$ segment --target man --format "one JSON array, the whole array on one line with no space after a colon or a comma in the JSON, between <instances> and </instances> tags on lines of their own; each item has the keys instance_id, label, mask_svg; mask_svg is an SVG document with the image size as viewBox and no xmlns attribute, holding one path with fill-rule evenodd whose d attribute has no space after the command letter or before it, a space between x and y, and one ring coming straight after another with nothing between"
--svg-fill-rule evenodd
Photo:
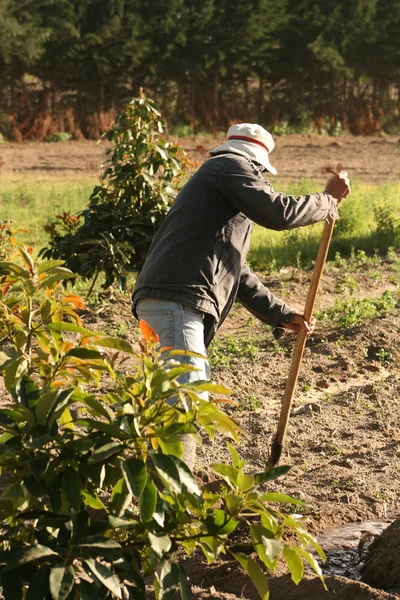
<instances>
[{"instance_id":1,"label":"man","mask_svg":"<svg viewBox=\"0 0 400 600\"><path fill-rule=\"evenodd\" d=\"M307 322L300 313L273 295L250 270L245 262L254 222L269 229L282 230L309 225L326 219L329 214L336 218L338 201L350 194L350 186L346 171L329 178L324 192L297 197L276 193L264 175L265 171L276 175L276 169L270 164L269 153L275 148L272 136L258 124L235 124L229 129L226 142L210 152L211 158L206 161L180 191L164 222L156 234L141 272L137 280L133 296L133 311L135 316L146 321L160 337L160 346L172 346L206 355L206 349L228 314L235 300L239 301L260 320L277 328L286 328L296 331L304 328L308 335L313 331L314 319ZM182 357L182 360L201 369L181 377L183 382L210 378L208 361L193 357ZM192 468L192 461L185 449L185 459Z\"/></svg>"}]
</instances>

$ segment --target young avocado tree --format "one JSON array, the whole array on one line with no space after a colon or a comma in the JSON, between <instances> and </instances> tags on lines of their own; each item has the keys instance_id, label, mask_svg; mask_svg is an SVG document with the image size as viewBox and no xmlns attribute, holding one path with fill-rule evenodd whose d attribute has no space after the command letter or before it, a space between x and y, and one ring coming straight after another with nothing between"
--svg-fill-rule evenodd
<instances>
[{"instance_id":1,"label":"young avocado tree","mask_svg":"<svg viewBox=\"0 0 400 600\"><path fill-rule=\"evenodd\" d=\"M171 350L166 358L159 347L157 334L141 321L142 341L139 353L129 342L86 329L77 313L84 305L79 297L65 292L61 282L74 275L58 260L34 261L31 250L20 248L17 255L0 261L0 368L4 377L4 402L0 409L0 588L4 600L146 600L145 578L152 577L156 600L171 600L177 590L183 600L191 598L189 578L181 561L198 550L209 563L226 553L247 571L263 600L270 598L266 570L274 571L281 556L285 560L296 584L303 578L305 560L321 578L320 567L307 548L311 544L323 560L325 556L298 516L281 508L288 504L301 505L301 501L273 491L273 480L290 470L284 466L260 472L248 470L233 445L229 445L231 464L215 463L210 467L223 482L217 493L200 486L182 459L182 435L228 436L236 443L244 430L219 408L218 400L203 401L201 391L225 395L228 391L212 382L179 383L178 376L192 368L174 360L180 350ZM123 370L122 354L131 361L128 373ZM247 538L249 553L243 551L243 537ZM8 232L0 230L0 243L2 234L8 246Z\"/></svg>"},{"instance_id":2,"label":"young avocado tree","mask_svg":"<svg viewBox=\"0 0 400 600\"><path fill-rule=\"evenodd\" d=\"M129 101L117 117L111 129L102 136L112 144L106 151L108 160L99 185L94 188L90 197L89 206L78 215L67 213L58 216L57 221L44 227L51 237L48 247L42 249L41 254L44 258L63 259L68 268L85 279L93 280L93 285L100 274L104 274L104 289L117 281L121 289L125 289L128 272L140 270L152 240L175 198L178 183L190 161L177 145L167 142L163 139L164 124L157 106L141 92L140 96Z\"/></svg>"}]
</instances>

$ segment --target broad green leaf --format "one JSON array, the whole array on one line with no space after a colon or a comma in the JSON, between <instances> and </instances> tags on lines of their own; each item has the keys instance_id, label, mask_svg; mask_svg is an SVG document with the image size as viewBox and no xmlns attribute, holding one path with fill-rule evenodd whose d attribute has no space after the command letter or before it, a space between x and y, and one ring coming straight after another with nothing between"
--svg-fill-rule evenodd
<instances>
[{"instance_id":1,"label":"broad green leaf","mask_svg":"<svg viewBox=\"0 0 400 600\"><path fill-rule=\"evenodd\" d=\"M139 507L139 512L141 520L145 522L149 521L151 519L153 514L156 509L157 501L157 489L153 481L149 478L147 481L146 485L138 499Z\"/></svg>"},{"instance_id":2,"label":"broad green leaf","mask_svg":"<svg viewBox=\"0 0 400 600\"><path fill-rule=\"evenodd\" d=\"M79 543L75 548L87 548L106 549L110 549L121 550L121 545L115 540L111 539L98 535L93 535L81 539Z\"/></svg>"},{"instance_id":3,"label":"broad green leaf","mask_svg":"<svg viewBox=\"0 0 400 600\"><path fill-rule=\"evenodd\" d=\"M327 559L326 555L324 551L318 543L316 539L310 534L306 533L303 533L301 537L302 541L304 540L304 541L313 546L317 553L321 559L324 563Z\"/></svg>"},{"instance_id":4,"label":"broad green leaf","mask_svg":"<svg viewBox=\"0 0 400 600\"><path fill-rule=\"evenodd\" d=\"M52 270L57 267L61 266L66 263L63 262L65 261L52 259L44 261L39 265L37 270L38 274L40 274L44 272L48 272Z\"/></svg>"},{"instance_id":5,"label":"broad green leaf","mask_svg":"<svg viewBox=\"0 0 400 600\"><path fill-rule=\"evenodd\" d=\"M99 351L86 348L77 347L72 349L65 354L65 358L77 358L83 360L102 360L102 355Z\"/></svg>"},{"instance_id":6,"label":"broad green leaf","mask_svg":"<svg viewBox=\"0 0 400 600\"><path fill-rule=\"evenodd\" d=\"M163 454L158 454L152 453L151 458L158 474L168 487L170 487L174 492L181 493L181 483L179 473L176 465L174 460L170 456Z\"/></svg>"},{"instance_id":7,"label":"broad green leaf","mask_svg":"<svg viewBox=\"0 0 400 600\"><path fill-rule=\"evenodd\" d=\"M188 356L200 358L207 360L206 356L199 353L184 350L174 349L175 350L168 351L168 358L176 356Z\"/></svg>"},{"instance_id":8,"label":"broad green leaf","mask_svg":"<svg viewBox=\"0 0 400 600\"><path fill-rule=\"evenodd\" d=\"M95 340L90 343L93 345L109 348L135 355L136 353L132 345L128 342L120 338L110 337L102 337L101 339Z\"/></svg>"},{"instance_id":9,"label":"broad green leaf","mask_svg":"<svg viewBox=\"0 0 400 600\"><path fill-rule=\"evenodd\" d=\"M74 586L75 574L74 568L70 565L65 567L63 564L55 566L51 570L49 580L50 590L53 600L66 600L66 599Z\"/></svg>"},{"instance_id":10,"label":"broad green leaf","mask_svg":"<svg viewBox=\"0 0 400 600\"><path fill-rule=\"evenodd\" d=\"M117 438L122 439L120 440L130 439L131 435L125 433L121 428L116 425L112 423L105 423L101 421L97 421L93 419L79 419L75 421L75 424L81 427L91 431L100 431Z\"/></svg>"},{"instance_id":11,"label":"broad green leaf","mask_svg":"<svg viewBox=\"0 0 400 600\"><path fill-rule=\"evenodd\" d=\"M94 464L105 461L112 456L123 450L124 446L117 442L110 442L100 447L95 449L92 454L87 461L88 464Z\"/></svg>"},{"instance_id":12,"label":"broad green leaf","mask_svg":"<svg viewBox=\"0 0 400 600\"><path fill-rule=\"evenodd\" d=\"M0 351L0 370L2 371L6 369L10 364L16 360L21 357L20 353L16 351L13 347L9 347L4 349Z\"/></svg>"},{"instance_id":13,"label":"broad green leaf","mask_svg":"<svg viewBox=\"0 0 400 600\"><path fill-rule=\"evenodd\" d=\"M204 522L204 523L207 528L208 533L214 536L217 535L225 535L229 534L234 531L239 523L239 521L233 519L223 510L219 509L215 509L212 514L208 515Z\"/></svg>"},{"instance_id":14,"label":"broad green leaf","mask_svg":"<svg viewBox=\"0 0 400 600\"><path fill-rule=\"evenodd\" d=\"M21 382L20 377L26 370L28 366L28 360L23 356L21 356L14 361L8 364L7 368L4 371L4 383L6 388L13 396L17 401L21 401L24 396L23 390L21 388ZM28 402L23 402L24 406L28 406Z\"/></svg>"},{"instance_id":15,"label":"broad green leaf","mask_svg":"<svg viewBox=\"0 0 400 600\"><path fill-rule=\"evenodd\" d=\"M236 487L237 483L237 479L239 474L239 470L232 466L221 463L211 463L210 466L211 470L218 474L222 476L225 481L232 487Z\"/></svg>"},{"instance_id":16,"label":"broad green leaf","mask_svg":"<svg viewBox=\"0 0 400 600\"><path fill-rule=\"evenodd\" d=\"M166 512L165 514L165 509L164 504L160 497L158 495L157 500L156 507L153 513L153 518L162 529L164 527Z\"/></svg>"},{"instance_id":17,"label":"broad green leaf","mask_svg":"<svg viewBox=\"0 0 400 600\"><path fill-rule=\"evenodd\" d=\"M35 334L35 335L39 344L44 351L45 349L45 352L50 353L50 340L49 338L43 329L37 328L36 327Z\"/></svg>"},{"instance_id":18,"label":"broad green leaf","mask_svg":"<svg viewBox=\"0 0 400 600\"><path fill-rule=\"evenodd\" d=\"M83 498L85 505L86 505L96 510L102 510L107 511L106 507L103 503L98 497L97 495L90 495L84 491L83 494Z\"/></svg>"},{"instance_id":19,"label":"broad green leaf","mask_svg":"<svg viewBox=\"0 0 400 600\"><path fill-rule=\"evenodd\" d=\"M266 471L262 472L253 473L253 477L254 476L257 483L260 484L273 480L286 474L292 467L287 465L283 465L277 467L271 468Z\"/></svg>"},{"instance_id":20,"label":"broad green leaf","mask_svg":"<svg viewBox=\"0 0 400 600\"><path fill-rule=\"evenodd\" d=\"M170 537L166 536L167 535L161 536L157 536L149 532L148 534L149 542L151 549L155 552L158 557L162 557L164 554L168 553L171 547L172 543Z\"/></svg>"},{"instance_id":21,"label":"broad green leaf","mask_svg":"<svg viewBox=\"0 0 400 600\"><path fill-rule=\"evenodd\" d=\"M48 427L51 427L55 421L59 419L63 413L65 409L71 402L72 395L74 391L73 389L63 389L58 391L56 401L54 406L48 417L47 422Z\"/></svg>"},{"instance_id":22,"label":"broad green leaf","mask_svg":"<svg viewBox=\"0 0 400 600\"><path fill-rule=\"evenodd\" d=\"M171 460L175 463L176 468L177 468L181 485L187 489L189 493L197 495L201 495L200 489L193 474L188 466L179 458L175 456L170 456Z\"/></svg>"},{"instance_id":23,"label":"broad green leaf","mask_svg":"<svg viewBox=\"0 0 400 600\"><path fill-rule=\"evenodd\" d=\"M32 411L24 406L20 405L14 405L12 409L2 409L2 414L6 415L11 419L16 422L26 422L30 428L35 425L35 419Z\"/></svg>"},{"instance_id":24,"label":"broad green leaf","mask_svg":"<svg viewBox=\"0 0 400 600\"><path fill-rule=\"evenodd\" d=\"M33 576L29 584L29 587L26 594L26 600L45 600L47 595L49 591L49 567L45 566L46 567L40 567Z\"/></svg>"},{"instance_id":25,"label":"broad green leaf","mask_svg":"<svg viewBox=\"0 0 400 600\"><path fill-rule=\"evenodd\" d=\"M228 509L231 513L237 513L237 512L243 503L244 501L243 497L232 494L229 494L224 496L224 500L226 505Z\"/></svg>"},{"instance_id":26,"label":"broad green leaf","mask_svg":"<svg viewBox=\"0 0 400 600\"><path fill-rule=\"evenodd\" d=\"M244 461L241 461L240 457L236 449L228 442L227 447L230 453L232 460L233 465L235 468L240 470L244 465Z\"/></svg>"},{"instance_id":27,"label":"broad green leaf","mask_svg":"<svg viewBox=\"0 0 400 600\"><path fill-rule=\"evenodd\" d=\"M240 472L239 473L237 477L237 486L242 493L248 492L248 491L254 487L255 483L254 478L251 474L247 474Z\"/></svg>"},{"instance_id":28,"label":"broad green leaf","mask_svg":"<svg viewBox=\"0 0 400 600\"><path fill-rule=\"evenodd\" d=\"M0 271L9 272L11 271L20 277L26 278L26 279L30 277L30 273L19 265L10 261L1 261L0 264Z\"/></svg>"},{"instance_id":29,"label":"broad green leaf","mask_svg":"<svg viewBox=\"0 0 400 600\"><path fill-rule=\"evenodd\" d=\"M272 572L276 567L278 559L282 552L284 545L282 541L275 539L272 532L260 525L252 525L250 528L251 537L256 550L259 557Z\"/></svg>"},{"instance_id":30,"label":"broad green leaf","mask_svg":"<svg viewBox=\"0 0 400 600\"><path fill-rule=\"evenodd\" d=\"M101 416L110 421L110 415L102 404L102 403L95 399L95 397L91 395L85 395L79 400L88 406L92 409L94 416Z\"/></svg>"},{"instance_id":31,"label":"broad green leaf","mask_svg":"<svg viewBox=\"0 0 400 600\"><path fill-rule=\"evenodd\" d=\"M157 575L159 586L159 593L158 598L162 599L167 598L172 598L173 594L178 587L180 582L180 571L178 565L171 559L163 563L160 571Z\"/></svg>"},{"instance_id":32,"label":"broad green leaf","mask_svg":"<svg viewBox=\"0 0 400 600\"><path fill-rule=\"evenodd\" d=\"M304 573L304 565L302 559L299 555L295 550L288 546L284 546L283 551L283 555L285 559L289 569L293 581L296 585L302 580Z\"/></svg>"},{"instance_id":33,"label":"broad green leaf","mask_svg":"<svg viewBox=\"0 0 400 600\"><path fill-rule=\"evenodd\" d=\"M59 268L55 269L46 277L40 281L40 288L42 289L47 287L51 289L52 285L59 282L76 277L76 275L67 269L61 267L57 267Z\"/></svg>"},{"instance_id":34,"label":"broad green leaf","mask_svg":"<svg viewBox=\"0 0 400 600\"><path fill-rule=\"evenodd\" d=\"M270 595L269 592L268 582L266 576L262 571L260 567L253 559L242 553L232 553L235 558L243 568L250 578L257 590L262 600L268 600Z\"/></svg>"},{"instance_id":35,"label":"broad green leaf","mask_svg":"<svg viewBox=\"0 0 400 600\"><path fill-rule=\"evenodd\" d=\"M181 366L172 368L168 368L167 372L169 380L171 381L175 379L181 375L186 373L190 371L200 371L202 370L198 368L191 365L185 365Z\"/></svg>"},{"instance_id":36,"label":"broad green leaf","mask_svg":"<svg viewBox=\"0 0 400 600\"><path fill-rule=\"evenodd\" d=\"M34 261L32 257L28 251L27 248L21 247L19 248L18 248L20 255L23 261L28 268L31 274L35 272L35 266Z\"/></svg>"},{"instance_id":37,"label":"broad green leaf","mask_svg":"<svg viewBox=\"0 0 400 600\"><path fill-rule=\"evenodd\" d=\"M1 578L3 596L5 600L22 600L22 596L23 584L20 569L18 568L13 568L12 570L5 572L3 571Z\"/></svg>"},{"instance_id":38,"label":"broad green leaf","mask_svg":"<svg viewBox=\"0 0 400 600\"><path fill-rule=\"evenodd\" d=\"M260 501L265 502L288 503L298 505L303 505L304 503L303 501L292 497L288 495L274 492L268 492L260 495Z\"/></svg>"},{"instance_id":39,"label":"broad green leaf","mask_svg":"<svg viewBox=\"0 0 400 600\"><path fill-rule=\"evenodd\" d=\"M68 502L75 510L79 511L81 507L82 501L81 492L82 494L82 484L79 475L76 470L71 467L67 467L64 471L63 476L63 491Z\"/></svg>"},{"instance_id":40,"label":"broad green leaf","mask_svg":"<svg viewBox=\"0 0 400 600\"><path fill-rule=\"evenodd\" d=\"M191 585L186 571L182 565L178 565L179 569L179 580L181 592L181 596L182 600L192 600Z\"/></svg>"},{"instance_id":41,"label":"broad green leaf","mask_svg":"<svg viewBox=\"0 0 400 600\"><path fill-rule=\"evenodd\" d=\"M73 420L70 412L68 408L65 408L61 414L59 418L59 423L60 427L65 427L65 428L73 430L74 428Z\"/></svg>"},{"instance_id":42,"label":"broad green leaf","mask_svg":"<svg viewBox=\"0 0 400 600\"><path fill-rule=\"evenodd\" d=\"M160 446L163 453L169 455L173 455L182 458L183 448L182 443L178 436L173 436L167 437L157 437Z\"/></svg>"},{"instance_id":43,"label":"broad green leaf","mask_svg":"<svg viewBox=\"0 0 400 600\"><path fill-rule=\"evenodd\" d=\"M121 465L121 467L128 489L132 495L139 497L142 493L146 485L147 477L147 471L146 466L141 460L134 458L124 460Z\"/></svg>"},{"instance_id":44,"label":"broad green leaf","mask_svg":"<svg viewBox=\"0 0 400 600\"><path fill-rule=\"evenodd\" d=\"M118 579L110 569L101 563L92 559L85 559L84 561L88 566L93 575L108 589L120 599L122 598L120 586Z\"/></svg>"},{"instance_id":45,"label":"broad green leaf","mask_svg":"<svg viewBox=\"0 0 400 600\"><path fill-rule=\"evenodd\" d=\"M47 418L55 403L59 392L58 390L53 389L48 391L41 395L37 403L36 408L36 418L38 423L42 425L46 423Z\"/></svg>"},{"instance_id":46,"label":"broad green leaf","mask_svg":"<svg viewBox=\"0 0 400 600\"><path fill-rule=\"evenodd\" d=\"M79 333L83 334L90 337L101 336L102 334L98 332L94 332L74 324L65 322L57 321L59 322L52 322L47 325L47 329L54 331L65 331Z\"/></svg>"},{"instance_id":47,"label":"broad green leaf","mask_svg":"<svg viewBox=\"0 0 400 600\"><path fill-rule=\"evenodd\" d=\"M126 509L130 504L132 500L132 495L129 491L124 478L122 476L115 485L112 492L111 500L115 513L119 516L123 515Z\"/></svg>"},{"instance_id":48,"label":"broad green leaf","mask_svg":"<svg viewBox=\"0 0 400 600\"><path fill-rule=\"evenodd\" d=\"M298 546L297 546L293 548L295 549L295 551L304 559L307 561L314 571L318 576L322 582L324 586L325 590L327 590L327 587L325 583L321 567L320 566L316 559L308 552L304 549Z\"/></svg>"},{"instance_id":49,"label":"broad green leaf","mask_svg":"<svg viewBox=\"0 0 400 600\"><path fill-rule=\"evenodd\" d=\"M199 390L202 391L218 394L229 395L233 393L232 391L218 384L210 382L200 383L195 382L193 385Z\"/></svg>"},{"instance_id":50,"label":"broad green leaf","mask_svg":"<svg viewBox=\"0 0 400 600\"><path fill-rule=\"evenodd\" d=\"M37 560L54 556L61 560L61 557L49 547L38 544L24 548L19 548L13 551L10 558L7 563L3 568L3 571L7 571L14 568L28 563Z\"/></svg>"}]
</instances>

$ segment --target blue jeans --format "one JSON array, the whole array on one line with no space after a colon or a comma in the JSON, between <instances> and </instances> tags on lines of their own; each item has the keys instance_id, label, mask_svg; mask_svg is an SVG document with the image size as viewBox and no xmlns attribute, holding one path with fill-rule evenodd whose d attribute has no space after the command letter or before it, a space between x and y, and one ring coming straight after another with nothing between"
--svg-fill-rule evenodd
<instances>
[{"instance_id":1,"label":"blue jeans","mask_svg":"<svg viewBox=\"0 0 400 600\"><path fill-rule=\"evenodd\" d=\"M200 371L191 371L182 375L177 379L181 383L188 383L200 380L210 380L210 367L206 355L206 350L204 342L204 313L181 303L152 299L144 299L137 302L136 311L139 319L146 321L160 337L160 346L172 346L177 349L195 352L203 355L205 359L191 356L176 356L172 358L183 364L188 364L196 367ZM205 400L209 395L201 394Z\"/></svg>"}]
</instances>

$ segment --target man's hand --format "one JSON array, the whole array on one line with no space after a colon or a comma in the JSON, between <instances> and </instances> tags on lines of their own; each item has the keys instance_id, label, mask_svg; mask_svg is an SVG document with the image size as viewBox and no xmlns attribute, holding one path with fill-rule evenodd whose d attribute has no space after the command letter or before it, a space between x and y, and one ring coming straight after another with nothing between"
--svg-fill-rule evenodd
<instances>
[{"instance_id":1,"label":"man's hand","mask_svg":"<svg viewBox=\"0 0 400 600\"><path fill-rule=\"evenodd\" d=\"M303 315L299 314L296 314L292 321L288 323L281 323L282 326L290 330L297 332L304 330L306 334L306 337L309 337L313 332L316 323L316 319L312 316L310 320L306 321Z\"/></svg>"},{"instance_id":2,"label":"man's hand","mask_svg":"<svg viewBox=\"0 0 400 600\"><path fill-rule=\"evenodd\" d=\"M343 199L348 197L351 192L350 185L350 181L348 177L348 172L341 169L338 173L333 175L328 181L324 192L331 195L339 202Z\"/></svg>"}]
</instances>

